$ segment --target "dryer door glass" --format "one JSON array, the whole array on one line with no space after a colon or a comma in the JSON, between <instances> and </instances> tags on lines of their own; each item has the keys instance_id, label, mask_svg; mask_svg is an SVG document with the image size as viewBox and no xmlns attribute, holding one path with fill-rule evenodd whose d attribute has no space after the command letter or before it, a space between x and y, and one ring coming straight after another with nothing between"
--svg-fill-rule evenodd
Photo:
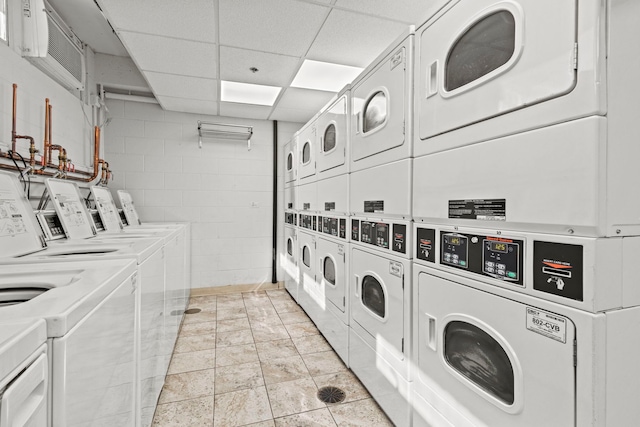
<instances>
[{"instance_id":1,"label":"dryer door glass","mask_svg":"<svg viewBox=\"0 0 640 427\"><path fill-rule=\"evenodd\" d=\"M504 10L492 14L472 25L457 41L449 52L445 66L445 90L451 91L474 81L495 70L509 61L515 51L515 17L509 12Z\"/></svg>"},{"instance_id":2,"label":"dryer door glass","mask_svg":"<svg viewBox=\"0 0 640 427\"><path fill-rule=\"evenodd\" d=\"M305 164L309 162L310 161L311 151L310 142L306 141L303 147L302 158L302 163Z\"/></svg>"},{"instance_id":3,"label":"dryer door glass","mask_svg":"<svg viewBox=\"0 0 640 427\"><path fill-rule=\"evenodd\" d=\"M332 285L335 285L336 279L336 270L335 265L333 261L330 257L325 257L323 263L324 279Z\"/></svg>"},{"instance_id":4,"label":"dryer door glass","mask_svg":"<svg viewBox=\"0 0 640 427\"><path fill-rule=\"evenodd\" d=\"M511 362L504 349L495 339L486 332L476 326L466 322L458 321L452 321L446 325L444 333L444 357L448 364L456 371L490 395L509 405L514 403L514 391L515 385L513 368Z\"/></svg>"},{"instance_id":5,"label":"dryer door glass","mask_svg":"<svg viewBox=\"0 0 640 427\"><path fill-rule=\"evenodd\" d=\"M383 319L386 313L385 294L382 286L377 279L368 275L363 278L362 285L362 303L374 313Z\"/></svg>"},{"instance_id":6,"label":"dryer door glass","mask_svg":"<svg viewBox=\"0 0 640 427\"><path fill-rule=\"evenodd\" d=\"M372 95L366 103L363 112L363 133L369 132L379 127L385 123L387 115L387 98L384 92L378 91Z\"/></svg>"},{"instance_id":7,"label":"dryer door glass","mask_svg":"<svg viewBox=\"0 0 640 427\"><path fill-rule=\"evenodd\" d=\"M328 152L335 148L336 144L336 128L334 124L330 124L326 129L324 134L323 145L323 152Z\"/></svg>"},{"instance_id":8,"label":"dryer door glass","mask_svg":"<svg viewBox=\"0 0 640 427\"><path fill-rule=\"evenodd\" d=\"M291 171L293 168L293 154L291 153L289 153L287 157L287 171Z\"/></svg>"},{"instance_id":9,"label":"dryer door glass","mask_svg":"<svg viewBox=\"0 0 640 427\"><path fill-rule=\"evenodd\" d=\"M304 246L303 251L302 260L305 266L310 267L311 258L309 246Z\"/></svg>"},{"instance_id":10,"label":"dryer door glass","mask_svg":"<svg viewBox=\"0 0 640 427\"><path fill-rule=\"evenodd\" d=\"M290 256L294 255L293 254L293 246L292 239L290 238L288 238L287 243L287 251Z\"/></svg>"}]
</instances>

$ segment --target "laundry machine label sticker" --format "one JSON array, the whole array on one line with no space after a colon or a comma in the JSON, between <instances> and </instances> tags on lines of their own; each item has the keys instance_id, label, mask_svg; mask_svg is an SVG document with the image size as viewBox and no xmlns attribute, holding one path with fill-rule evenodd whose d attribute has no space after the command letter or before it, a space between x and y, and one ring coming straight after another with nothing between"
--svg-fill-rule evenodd
<instances>
[{"instance_id":1,"label":"laundry machine label sticker","mask_svg":"<svg viewBox=\"0 0 640 427\"><path fill-rule=\"evenodd\" d=\"M303 210L310 210L310 203L304 203L303 206Z\"/></svg>"},{"instance_id":2,"label":"laundry machine label sticker","mask_svg":"<svg viewBox=\"0 0 640 427\"><path fill-rule=\"evenodd\" d=\"M345 251L344 253L344 246L342 245L338 245L338 254L340 255L344 255Z\"/></svg>"},{"instance_id":3,"label":"laundry machine label sticker","mask_svg":"<svg viewBox=\"0 0 640 427\"><path fill-rule=\"evenodd\" d=\"M449 200L449 207L448 217L451 219L468 219L477 220L500 221L506 221L506 199L470 199L466 200Z\"/></svg>"},{"instance_id":4,"label":"laundry machine label sticker","mask_svg":"<svg viewBox=\"0 0 640 427\"><path fill-rule=\"evenodd\" d=\"M371 213L381 212L380 213L384 212L384 200L376 200L374 201L364 201L364 212Z\"/></svg>"},{"instance_id":5,"label":"laundry machine label sticker","mask_svg":"<svg viewBox=\"0 0 640 427\"><path fill-rule=\"evenodd\" d=\"M352 241L359 241L360 227L360 221L355 219L352 219L352 223L351 238Z\"/></svg>"},{"instance_id":6,"label":"laundry machine label sticker","mask_svg":"<svg viewBox=\"0 0 640 427\"><path fill-rule=\"evenodd\" d=\"M567 323L567 319L561 316L532 307L527 307L526 312L526 325L527 329L547 337L566 344Z\"/></svg>"},{"instance_id":7,"label":"laundry machine label sticker","mask_svg":"<svg viewBox=\"0 0 640 427\"><path fill-rule=\"evenodd\" d=\"M534 265L533 289L538 291L556 295L578 301L583 301L584 286L583 281L583 246L552 242L534 241L533 261Z\"/></svg>"},{"instance_id":8,"label":"laundry machine label sticker","mask_svg":"<svg viewBox=\"0 0 640 427\"><path fill-rule=\"evenodd\" d=\"M433 263L435 262L435 237L436 233L435 229L419 228L417 229L416 244L416 258Z\"/></svg>"},{"instance_id":9,"label":"laundry machine label sticker","mask_svg":"<svg viewBox=\"0 0 640 427\"><path fill-rule=\"evenodd\" d=\"M399 262L394 261L390 261L389 266L389 273L397 277L402 278L403 272L403 267L401 263Z\"/></svg>"},{"instance_id":10,"label":"laundry machine label sticker","mask_svg":"<svg viewBox=\"0 0 640 427\"><path fill-rule=\"evenodd\" d=\"M0 199L0 237L11 236L22 234L27 232L26 226L22 215L19 210L18 201L13 199Z\"/></svg>"},{"instance_id":11,"label":"laundry machine label sticker","mask_svg":"<svg viewBox=\"0 0 640 427\"><path fill-rule=\"evenodd\" d=\"M325 202L325 211L334 211L335 209L335 202Z\"/></svg>"},{"instance_id":12,"label":"laundry machine label sticker","mask_svg":"<svg viewBox=\"0 0 640 427\"><path fill-rule=\"evenodd\" d=\"M401 253L406 254L406 244L407 226L403 224L393 224L393 243L392 250Z\"/></svg>"}]
</instances>

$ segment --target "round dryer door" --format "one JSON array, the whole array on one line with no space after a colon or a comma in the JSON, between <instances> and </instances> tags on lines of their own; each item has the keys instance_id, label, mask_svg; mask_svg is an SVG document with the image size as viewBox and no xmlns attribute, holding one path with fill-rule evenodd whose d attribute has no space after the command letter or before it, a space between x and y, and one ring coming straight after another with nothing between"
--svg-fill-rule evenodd
<instances>
[{"instance_id":1,"label":"round dryer door","mask_svg":"<svg viewBox=\"0 0 640 427\"><path fill-rule=\"evenodd\" d=\"M335 286L336 282L336 268L335 264L331 258L327 256L323 261L323 276L326 281L331 284Z\"/></svg>"}]
</instances>

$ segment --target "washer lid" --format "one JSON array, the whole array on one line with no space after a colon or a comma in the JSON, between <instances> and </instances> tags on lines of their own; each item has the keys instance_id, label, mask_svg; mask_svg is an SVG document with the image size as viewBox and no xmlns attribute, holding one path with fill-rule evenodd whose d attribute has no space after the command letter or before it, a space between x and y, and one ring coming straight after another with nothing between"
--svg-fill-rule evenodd
<instances>
[{"instance_id":1,"label":"washer lid","mask_svg":"<svg viewBox=\"0 0 640 427\"><path fill-rule=\"evenodd\" d=\"M94 198L96 206L105 228L105 232L110 233L120 233L123 228L123 225L111 193L108 188L99 186L91 186L91 192Z\"/></svg>"},{"instance_id":2,"label":"washer lid","mask_svg":"<svg viewBox=\"0 0 640 427\"><path fill-rule=\"evenodd\" d=\"M15 257L42 250L46 245L42 231L39 227L32 208L24 192L16 174L8 172L0 171L0 257Z\"/></svg>"},{"instance_id":3,"label":"washer lid","mask_svg":"<svg viewBox=\"0 0 640 427\"><path fill-rule=\"evenodd\" d=\"M37 350L40 346L46 342L47 335L46 330L46 322L41 319L27 319L8 323L0 322L0 359L2 362L0 365L0 391L6 384L4 383L10 381L8 375Z\"/></svg>"},{"instance_id":4,"label":"washer lid","mask_svg":"<svg viewBox=\"0 0 640 427\"><path fill-rule=\"evenodd\" d=\"M97 234L93 220L85 206L85 202L81 196L77 184L69 181L49 178L45 182L56 211L69 240L84 239L93 237Z\"/></svg>"}]
</instances>

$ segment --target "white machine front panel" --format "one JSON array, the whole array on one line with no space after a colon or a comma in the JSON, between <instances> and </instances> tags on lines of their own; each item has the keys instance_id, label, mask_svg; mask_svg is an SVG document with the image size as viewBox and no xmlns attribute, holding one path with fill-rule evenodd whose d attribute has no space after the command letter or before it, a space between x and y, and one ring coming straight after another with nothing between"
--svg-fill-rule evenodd
<instances>
[{"instance_id":1,"label":"white machine front panel","mask_svg":"<svg viewBox=\"0 0 640 427\"><path fill-rule=\"evenodd\" d=\"M296 227L285 225L284 229L285 245L285 253L283 259L282 265L285 275L285 287L297 302L298 296L298 287L300 274L298 264L298 256L299 252L298 247L298 240Z\"/></svg>"},{"instance_id":2,"label":"white machine front panel","mask_svg":"<svg viewBox=\"0 0 640 427\"><path fill-rule=\"evenodd\" d=\"M44 237L35 217L33 210L22 189L16 174L0 171L0 257L14 257L44 249Z\"/></svg>"},{"instance_id":3,"label":"white machine front panel","mask_svg":"<svg viewBox=\"0 0 640 427\"><path fill-rule=\"evenodd\" d=\"M91 312L78 323L63 337L53 339L53 362L52 381L53 403L52 413L53 425L67 426L88 425L108 425L135 426L134 408L135 370L134 343L136 295L136 283L129 277Z\"/></svg>"},{"instance_id":4,"label":"white machine front panel","mask_svg":"<svg viewBox=\"0 0 640 427\"><path fill-rule=\"evenodd\" d=\"M317 197L317 182L314 181L309 183L298 185L297 195L294 206L296 210L300 212L307 211L313 212L319 210Z\"/></svg>"},{"instance_id":5,"label":"white machine front panel","mask_svg":"<svg viewBox=\"0 0 640 427\"><path fill-rule=\"evenodd\" d=\"M343 243L338 243L321 237L317 239L318 267L318 280L321 281L321 286L325 291L326 299L338 308L341 312L345 312L346 306L347 269L346 256L347 246Z\"/></svg>"},{"instance_id":6,"label":"white machine front panel","mask_svg":"<svg viewBox=\"0 0 640 427\"><path fill-rule=\"evenodd\" d=\"M317 259L316 236L299 230L298 233L298 265L300 273L300 285L299 292L300 304L311 318L314 319L314 313L324 312L325 308L325 294L317 275Z\"/></svg>"},{"instance_id":7,"label":"white machine front panel","mask_svg":"<svg viewBox=\"0 0 640 427\"><path fill-rule=\"evenodd\" d=\"M106 187L92 186L91 191L98 211L106 232L120 232L123 227L116 205L110 190Z\"/></svg>"},{"instance_id":8,"label":"white machine front panel","mask_svg":"<svg viewBox=\"0 0 640 427\"><path fill-rule=\"evenodd\" d=\"M407 159L351 173L349 177L349 211L353 214L371 214L382 215L386 217L394 217L407 218L411 217L411 196L413 159Z\"/></svg>"},{"instance_id":9,"label":"white machine front panel","mask_svg":"<svg viewBox=\"0 0 640 427\"><path fill-rule=\"evenodd\" d=\"M317 144L316 124L312 118L312 122L307 124L304 128L299 131L297 138L298 162L298 177L299 183L310 182L316 180L316 157L318 149Z\"/></svg>"},{"instance_id":10,"label":"white machine front panel","mask_svg":"<svg viewBox=\"0 0 640 427\"><path fill-rule=\"evenodd\" d=\"M316 125L318 141L318 151L317 164L318 178L321 179L328 176L332 176L348 172L347 155L347 142L349 130L347 126L347 96L346 94L339 97L334 104L318 116Z\"/></svg>"},{"instance_id":11,"label":"white machine front panel","mask_svg":"<svg viewBox=\"0 0 640 427\"><path fill-rule=\"evenodd\" d=\"M292 139L291 141L284 145L283 152L284 150L285 183L292 183L296 181L297 177L297 171L298 161L296 150L297 148L295 139Z\"/></svg>"},{"instance_id":12,"label":"white machine front panel","mask_svg":"<svg viewBox=\"0 0 640 427\"><path fill-rule=\"evenodd\" d=\"M575 326L571 319L559 314L468 287L430 274L425 269L417 272L416 294L418 299L417 334L418 340L416 381L424 382L442 399L461 414L475 425L498 427L526 426L533 427L546 425L575 426L576 388L574 353ZM453 425L466 425L466 420L449 419Z\"/></svg>"},{"instance_id":13,"label":"white machine front panel","mask_svg":"<svg viewBox=\"0 0 640 427\"><path fill-rule=\"evenodd\" d=\"M316 182L317 194L317 209L322 212L329 212L337 214L345 214L349 212L349 201L348 197L349 185L349 180L350 174L344 174L335 177L319 180Z\"/></svg>"},{"instance_id":14,"label":"white machine front panel","mask_svg":"<svg viewBox=\"0 0 640 427\"><path fill-rule=\"evenodd\" d=\"M605 190L607 172L606 165L606 119L596 116L561 124L414 159L413 218L427 219L431 222L539 232L569 234L571 229L575 235L590 236L602 236L612 232L605 227L606 217L604 207L607 202ZM638 174L635 170L629 170L629 178ZM628 198L639 199L632 192Z\"/></svg>"},{"instance_id":15,"label":"white machine front panel","mask_svg":"<svg viewBox=\"0 0 640 427\"><path fill-rule=\"evenodd\" d=\"M351 318L376 340L376 347L386 353L390 352L396 355L403 355L403 342L405 335L404 324L405 309L404 304L404 264L386 256L363 250L352 246L351 269L351 279L354 285L351 295Z\"/></svg>"},{"instance_id":16,"label":"white machine front panel","mask_svg":"<svg viewBox=\"0 0 640 427\"><path fill-rule=\"evenodd\" d=\"M576 71L572 65L574 60L577 29L577 0L561 0L554 2L552 11L542 2L534 0L481 0L470 2L457 2L441 16L418 31L420 39L419 62L416 91L420 140L492 117L548 100L570 92L576 83Z\"/></svg>"},{"instance_id":17,"label":"white machine front panel","mask_svg":"<svg viewBox=\"0 0 640 427\"><path fill-rule=\"evenodd\" d=\"M284 197L285 209L291 210L296 208L296 202L298 190L298 186L292 185L286 186L285 184L284 191Z\"/></svg>"},{"instance_id":18,"label":"white machine front panel","mask_svg":"<svg viewBox=\"0 0 640 427\"><path fill-rule=\"evenodd\" d=\"M126 191L122 190L118 190L117 192L119 200L129 227L138 227L141 223L137 212L135 208L133 199L130 194Z\"/></svg>"},{"instance_id":19,"label":"white machine front panel","mask_svg":"<svg viewBox=\"0 0 640 427\"><path fill-rule=\"evenodd\" d=\"M360 169L377 164L381 164L411 155L410 150L400 150L388 151L403 146L409 147L411 143L405 134L405 121L407 117L407 89L410 85L411 67L406 65L411 63L409 58L413 53L413 37L409 37L403 44L382 60L378 66L352 88L351 150L351 171ZM377 159L369 161L366 166L361 166L363 159L375 155Z\"/></svg>"},{"instance_id":20,"label":"white machine front panel","mask_svg":"<svg viewBox=\"0 0 640 427\"><path fill-rule=\"evenodd\" d=\"M45 182L52 201L59 218L65 230L68 240L76 240L89 238L95 236L96 232L94 224L76 183L64 180L48 179Z\"/></svg>"}]
</instances>

